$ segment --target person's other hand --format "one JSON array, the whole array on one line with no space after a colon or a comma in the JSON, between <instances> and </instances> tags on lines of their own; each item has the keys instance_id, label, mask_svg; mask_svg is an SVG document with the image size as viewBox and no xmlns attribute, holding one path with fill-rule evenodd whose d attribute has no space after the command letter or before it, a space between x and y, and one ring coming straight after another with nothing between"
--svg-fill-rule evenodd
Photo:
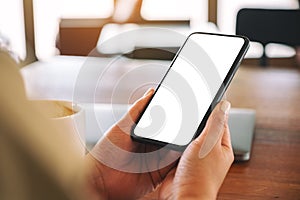
<instances>
[{"instance_id":1,"label":"person's other hand","mask_svg":"<svg viewBox=\"0 0 300 200\"><path fill-rule=\"evenodd\" d=\"M161 199L216 199L218 191L221 186L226 175L234 159L229 130L227 122L228 118L228 112L230 108L230 103L226 101L221 101L215 108L210 116L204 129L198 138L197 138L187 147L182 156L176 169L171 170L163 182L157 189L156 191L149 195L149 200L154 197L158 197Z\"/></svg>"},{"instance_id":2,"label":"person's other hand","mask_svg":"<svg viewBox=\"0 0 300 200\"><path fill-rule=\"evenodd\" d=\"M169 171L175 167L181 154L170 150L160 149L151 145L147 145L135 142L130 137L130 132L132 127L141 113L155 91L151 88L144 96L135 103L124 117L108 131L106 135L93 149L86 157L88 169L88 187L89 193L93 193L96 200L99 195L107 199L134 199L139 198L152 191L162 182Z\"/></svg>"}]
</instances>

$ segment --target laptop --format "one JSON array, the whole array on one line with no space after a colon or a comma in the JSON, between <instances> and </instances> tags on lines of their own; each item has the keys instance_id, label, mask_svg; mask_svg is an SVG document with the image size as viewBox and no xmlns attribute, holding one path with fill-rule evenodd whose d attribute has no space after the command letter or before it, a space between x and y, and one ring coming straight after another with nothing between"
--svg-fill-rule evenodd
<instances>
[{"instance_id":1,"label":"laptop","mask_svg":"<svg viewBox=\"0 0 300 200\"><path fill-rule=\"evenodd\" d=\"M255 110L249 109L242 109L232 108L230 111L228 121L233 149L234 151L235 161L246 161L250 159L254 134L255 124L255 118L256 114Z\"/></svg>"},{"instance_id":2,"label":"laptop","mask_svg":"<svg viewBox=\"0 0 300 200\"><path fill-rule=\"evenodd\" d=\"M92 148L92 147L105 133L108 129L126 113L130 106L131 105L125 104L116 104L112 105L108 104L82 104L81 106L84 108L86 116L86 138L88 149ZM230 130L233 149L234 149L235 161L246 161L250 159L253 138L255 125L255 111L250 109L240 109L232 108L229 113L229 117L228 121Z\"/></svg>"}]
</instances>

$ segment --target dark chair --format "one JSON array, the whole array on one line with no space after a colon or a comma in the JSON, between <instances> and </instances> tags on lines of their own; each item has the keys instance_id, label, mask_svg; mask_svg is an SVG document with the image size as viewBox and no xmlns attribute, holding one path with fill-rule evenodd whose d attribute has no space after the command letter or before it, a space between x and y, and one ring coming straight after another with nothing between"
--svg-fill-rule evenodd
<instances>
[{"instance_id":1,"label":"dark chair","mask_svg":"<svg viewBox=\"0 0 300 200\"><path fill-rule=\"evenodd\" d=\"M236 28L236 35L242 35L247 36L251 41L255 41L260 43L264 46L263 54L260 60L260 64L263 66L267 66L267 57L265 53L265 46L269 43L276 43L285 44L293 47L300 46L300 10L294 10L272 9L256 9L244 8L239 11L237 15Z\"/></svg>"}]
</instances>

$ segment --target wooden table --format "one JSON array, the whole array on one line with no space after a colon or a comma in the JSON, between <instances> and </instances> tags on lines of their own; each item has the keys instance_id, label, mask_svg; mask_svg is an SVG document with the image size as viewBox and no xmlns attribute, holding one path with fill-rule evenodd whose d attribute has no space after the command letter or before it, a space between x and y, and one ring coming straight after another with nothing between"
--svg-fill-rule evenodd
<instances>
[{"instance_id":1,"label":"wooden table","mask_svg":"<svg viewBox=\"0 0 300 200\"><path fill-rule=\"evenodd\" d=\"M230 170L220 191L218 199L300 199L300 75L299 69L291 68L278 68L270 67L262 69L257 66L241 66L227 93L227 97L231 102L233 107L252 108L257 111L257 117L255 135L251 160L243 163L234 163ZM22 72L29 95L34 98L44 98L73 99L73 93L82 66L89 64L94 73L100 75L105 72L107 77L106 84L92 95L88 92L93 89L93 85L98 79L92 76L79 91L80 101L87 102L110 102L114 84L123 76L129 72L135 72L129 82L120 84L122 87L119 91L119 95L114 99L114 103L130 103L139 97L149 85L140 88L128 96L142 81L155 83L159 81L167 68L169 62L155 61L121 60L113 63L111 59L101 59L95 63L93 59L75 57L58 57L51 61L35 63L22 69ZM147 62L151 69L138 71L139 67L147 65ZM109 71L105 70L112 63L116 66ZM151 68L152 63L159 65Z\"/></svg>"},{"instance_id":2,"label":"wooden table","mask_svg":"<svg viewBox=\"0 0 300 200\"><path fill-rule=\"evenodd\" d=\"M242 66L235 77L227 93L227 99L231 101L233 107L254 108L257 112L257 117L255 135L251 160L244 163L234 163L220 191L218 199L300 199L300 100L300 73L299 69L277 68L270 67L263 69L256 66Z\"/></svg>"}]
</instances>

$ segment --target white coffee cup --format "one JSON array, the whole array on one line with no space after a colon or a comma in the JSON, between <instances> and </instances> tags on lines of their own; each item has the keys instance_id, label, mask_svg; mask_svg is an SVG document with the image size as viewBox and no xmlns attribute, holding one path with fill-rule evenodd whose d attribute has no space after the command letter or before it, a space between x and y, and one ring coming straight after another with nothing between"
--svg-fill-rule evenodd
<instances>
[{"instance_id":1,"label":"white coffee cup","mask_svg":"<svg viewBox=\"0 0 300 200\"><path fill-rule=\"evenodd\" d=\"M86 131L85 113L81 106L78 105L78 104L67 101L49 100L34 100L34 103L45 116L50 118L54 126L56 126L57 130L66 135L68 139L68 141L74 144L77 153L83 156L85 153L85 129Z\"/></svg>"}]
</instances>

